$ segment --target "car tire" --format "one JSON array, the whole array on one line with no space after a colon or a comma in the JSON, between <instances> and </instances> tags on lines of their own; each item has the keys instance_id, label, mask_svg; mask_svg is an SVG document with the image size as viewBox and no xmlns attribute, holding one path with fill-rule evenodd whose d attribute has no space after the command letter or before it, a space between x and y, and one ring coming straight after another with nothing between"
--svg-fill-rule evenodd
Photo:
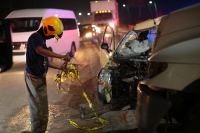
<instances>
[{"instance_id":1,"label":"car tire","mask_svg":"<svg viewBox=\"0 0 200 133\"><path fill-rule=\"evenodd\" d=\"M71 46L70 52L70 56L73 57L74 57L76 50L76 46L74 42L73 42Z\"/></svg>"}]
</instances>

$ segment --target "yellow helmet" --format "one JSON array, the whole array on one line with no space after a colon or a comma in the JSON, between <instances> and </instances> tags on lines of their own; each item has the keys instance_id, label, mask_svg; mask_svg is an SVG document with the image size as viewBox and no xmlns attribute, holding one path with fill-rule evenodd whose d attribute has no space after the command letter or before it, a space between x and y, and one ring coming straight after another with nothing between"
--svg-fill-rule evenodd
<instances>
[{"instance_id":1,"label":"yellow helmet","mask_svg":"<svg viewBox=\"0 0 200 133\"><path fill-rule=\"evenodd\" d=\"M62 37L63 29L64 29L63 25L61 21L58 17L52 16L47 18L46 18L42 20L43 27L44 33L46 36L54 35L56 40L57 40Z\"/></svg>"}]
</instances>

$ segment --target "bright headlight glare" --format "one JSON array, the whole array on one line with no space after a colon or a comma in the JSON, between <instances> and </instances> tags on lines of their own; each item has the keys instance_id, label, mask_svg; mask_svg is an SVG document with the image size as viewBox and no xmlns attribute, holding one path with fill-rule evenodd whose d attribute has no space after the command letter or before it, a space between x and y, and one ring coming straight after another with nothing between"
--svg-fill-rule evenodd
<instances>
[{"instance_id":1,"label":"bright headlight glare","mask_svg":"<svg viewBox=\"0 0 200 133\"><path fill-rule=\"evenodd\" d=\"M111 51L109 54L110 57L113 55Z\"/></svg>"},{"instance_id":2,"label":"bright headlight glare","mask_svg":"<svg viewBox=\"0 0 200 133\"><path fill-rule=\"evenodd\" d=\"M99 27L96 27L96 31L97 33L101 33L101 31Z\"/></svg>"},{"instance_id":3,"label":"bright headlight glare","mask_svg":"<svg viewBox=\"0 0 200 133\"><path fill-rule=\"evenodd\" d=\"M90 32L85 35L87 37L91 37L92 35L92 33Z\"/></svg>"},{"instance_id":4,"label":"bright headlight glare","mask_svg":"<svg viewBox=\"0 0 200 133\"><path fill-rule=\"evenodd\" d=\"M107 36L107 38L111 36L111 35L106 33L105 36L106 38Z\"/></svg>"},{"instance_id":5,"label":"bright headlight glare","mask_svg":"<svg viewBox=\"0 0 200 133\"><path fill-rule=\"evenodd\" d=\"M113 29L115 27L114 23L109 23L109 24Z\"/></svg>"},{"instance_id":6,"label":"bright headlight glare","mask_svg":"<svg viewBox=\"0 0 200 133\"><path fill-rule=\"evenodd\" d=\"M19 50L20 48L20 50L24 50L26 47L25 43L21 43Z\"/></svg>"},{"instance_id":7,"label":"bright headlight glare","mask_svg":"<svg viewBox=\"0 0 200 133\"><path fill-rule=\"evenodd\" d=\"M92 25L93 29L93 31L96 31L97 33L101 33L101 31L99 27L95 25Z\"/></svg>"}]
</instances>

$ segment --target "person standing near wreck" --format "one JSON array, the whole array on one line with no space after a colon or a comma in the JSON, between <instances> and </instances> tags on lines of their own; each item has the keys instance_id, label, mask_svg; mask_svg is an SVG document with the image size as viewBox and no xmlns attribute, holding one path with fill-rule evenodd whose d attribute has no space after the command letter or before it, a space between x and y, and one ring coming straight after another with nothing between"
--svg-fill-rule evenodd
<instances>
[{"instance_id":1,"label":"person standing near wreck","mask_svg":"<svg viewBox=\"0 0 200 133\"><path fill-rule=\"evenodd\" d=\"M53 52L49 50L48 49L46 45L46 40L48 39L55 38L57 42L62 36L63 32L63 25L60 19L54 16L49 17L42 20L42 25L39 30L31 35L28 40L27 47L26 58L26 62L24 76L26 91L28 103L30 111L31 125L31 132L29 133L45 133L46 129L47 129L48 119L48 99L47 95L46 74L49 66L50 67L56 69L66 69L58 65L48 61L48 57L58 58L66 60L70 60L72 58L68 55L70 54L62 55Z\"/></svg>"}]
</instances>

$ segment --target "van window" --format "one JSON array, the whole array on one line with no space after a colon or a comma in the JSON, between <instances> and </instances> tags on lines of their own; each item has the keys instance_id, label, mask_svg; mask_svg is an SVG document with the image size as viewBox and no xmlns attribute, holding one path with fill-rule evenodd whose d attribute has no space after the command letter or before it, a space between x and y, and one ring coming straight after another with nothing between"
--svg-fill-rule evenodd
<instances>
[{"instance_id":1,"label":"van window","mask_svg":"<svg viewBox=\"0 0 200 133\"><path fill-rule=\"evenodd\" d=\"M40 23L42 18L12 18L14 19L9 19L10 21L10 23L12 30L13 33L18 32L24 32L35 31L39 29Z\"/></svg>"},{"instance_id":2,"label":"van window","mask_svg":"<svg viewBox=\"0 0 200 133\"><path fill-rule=\"evenodd\" d=\"M70 30L77 29L77 27L76 20L74 19L68 19L60 18L61 22L62 21L64 28L64 30Z\"/></svg>"}]
</instances>

